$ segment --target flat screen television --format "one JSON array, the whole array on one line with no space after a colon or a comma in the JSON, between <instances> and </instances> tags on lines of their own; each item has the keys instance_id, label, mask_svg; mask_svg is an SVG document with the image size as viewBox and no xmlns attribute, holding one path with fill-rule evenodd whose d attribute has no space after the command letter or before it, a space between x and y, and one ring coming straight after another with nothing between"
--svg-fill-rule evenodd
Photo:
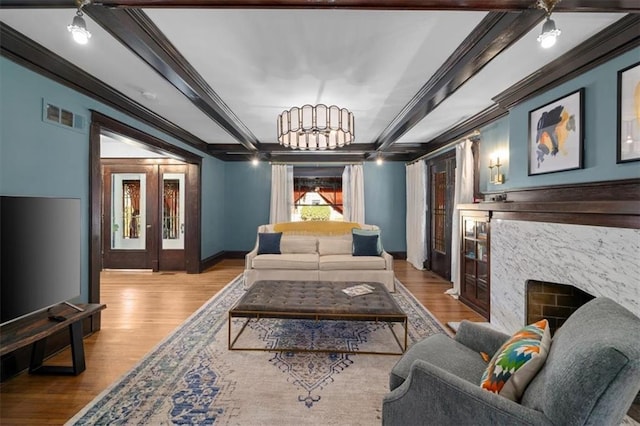
<instances>
[{"instance_id":1,"label":"flat screen television","mask_svg":"<svg viewBox=\"0 0 640 426\"><path fill-rule=\"evenodd\" d=\"M0 323L5 324L25 316L80 296L81 292L81 214L80 200L73 198L57 198L17 196L0 196Z\"/></svg>"}]
</instances>

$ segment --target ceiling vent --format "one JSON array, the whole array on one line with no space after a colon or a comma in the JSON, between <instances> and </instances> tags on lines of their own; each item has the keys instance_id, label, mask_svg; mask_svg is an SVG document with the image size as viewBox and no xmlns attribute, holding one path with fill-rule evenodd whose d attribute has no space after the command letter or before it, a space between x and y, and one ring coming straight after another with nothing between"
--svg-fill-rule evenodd
<instances>
[{"instance_id":1,"label":"ceiling vent","mask_svg":"<svg viewBox=\"0 0 640 426\"><path fill-rule=\"evenodd\" d=\"M86 120L84 116L80 115L56 105L43 99L43 121L49 123L54 124L78 131L83 131L85 128L85 124Z\"/></svg>"}]
</instances>

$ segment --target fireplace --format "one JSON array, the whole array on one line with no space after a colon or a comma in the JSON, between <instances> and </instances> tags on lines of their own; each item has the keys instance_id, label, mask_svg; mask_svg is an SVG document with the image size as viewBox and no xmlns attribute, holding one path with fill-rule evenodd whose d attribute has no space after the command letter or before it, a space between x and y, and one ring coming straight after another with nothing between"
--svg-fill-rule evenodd
<instances>
[{"instance_id":1,"label":"fireplace","mask_svg":"<svg viewBox=\"0 0 640 426\"><path fill-rule=\"evenodd\" d=\"M571 314L581 306L594 298L594 296L571 285L547 282L535 280L526 280L526 303L525 307L526 319L526 324L530 324L538 321L544 318L548 320L552 336L558 328L562 325Z\"/></svg>"}]
</instances>

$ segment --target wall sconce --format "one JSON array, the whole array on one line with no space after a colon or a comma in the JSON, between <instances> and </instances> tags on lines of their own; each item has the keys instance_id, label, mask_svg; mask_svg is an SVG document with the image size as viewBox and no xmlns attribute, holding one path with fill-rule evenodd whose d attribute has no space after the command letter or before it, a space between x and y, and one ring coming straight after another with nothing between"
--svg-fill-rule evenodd
<instances>
[{"instance_id":1,"label":"wall sconce","mask_svg":"<svg viewBox=\"0 0 640 426\"><path fill-rule=\"evenodd\" d=\"M489 165L490 172L489 179L490 183L495 184L504 184L504 175L500 172L500 168L503 164L500 161L500 157L496 157L496 162L494 163L492 158L490 158Z\"/></svg>"}]
</instances>

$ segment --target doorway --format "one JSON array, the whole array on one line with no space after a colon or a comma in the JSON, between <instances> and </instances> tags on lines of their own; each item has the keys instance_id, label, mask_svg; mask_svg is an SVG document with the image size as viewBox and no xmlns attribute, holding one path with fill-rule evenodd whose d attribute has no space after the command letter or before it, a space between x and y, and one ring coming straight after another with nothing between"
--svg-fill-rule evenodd
<instances>
[{"instance_id":1,"label":"doorway","mask_svg":"<svg viewBox=\"0 0 640 426\"><path fill-rule=\"evenodd\" d=\"M188 177L186 164L152 164L164 161L149 159L143 160L120 159L116 160L102 160L103 193L102 230L103 239L102 258L103 269L149 269L156 271L185 270L185 257L186 201L185 188Z\"/></svg>"},{"instance_id":2,"label":"doorway","mask_svg":"<svg viewBox=\"0 0 640 426\"><path fill-rule=\"evenodd\" d=\"M168 212L167 220L162 219L160 214L144 224L145 230L148 224L153 226L155 221L158 232L161 223L173 224L173 228L166 235L182 234L184 266L179 267L189 273L199 273L201 269L201 184L200 171L202 163L202 157L175 145L166 142L95 111L92 111L91 120L90 143L90 205L91 213L89 219L90 238L89 251L90 264L89 271L89 303L100 303L100 272L103 267L103 256L104 240L111 236L104 232L103 219L103 177L101 151L101 137L107 134L157 154L154 164L163 164L169 166L179 165L185 168L184 189L183 193L185 197L183 217L171 215L172 210L161 207L157 196L159 212ZM158 251L158 247L163 247L163 243L159 238L156 249L157 255L157 270L175 261L174 242L168 243L165 250ZM169 167L163 172L157 171L159 180L164 173L167 177L175 187L175 174L181 172ZM148 160L140 159L139 164L149 163ZM164 187L164 183L158 183L158 188ZM197 148L206 151L206 146ZM147 180L147 171L142 172ZM170 270L178 267L166 266ZM135 229L139 224L134 221ZM174 240L174 237L162 239ZM148 216L145 211L145 221Z\"/></svg>"},{"instance_id":3,"label":"doorway","mask_svg":"<svg viewBox=\"0 0 640 426\"><path fill-rule=\"evenodd\" d=\"M451 281L451 250L453 206L455 185L455 168L456 164L455 149L442 155L432 159L428 162L429 170L429 197L431 209L429 219L429 247L428 266L430 270L447 280Z\"/></svg>"}]
</instances>

